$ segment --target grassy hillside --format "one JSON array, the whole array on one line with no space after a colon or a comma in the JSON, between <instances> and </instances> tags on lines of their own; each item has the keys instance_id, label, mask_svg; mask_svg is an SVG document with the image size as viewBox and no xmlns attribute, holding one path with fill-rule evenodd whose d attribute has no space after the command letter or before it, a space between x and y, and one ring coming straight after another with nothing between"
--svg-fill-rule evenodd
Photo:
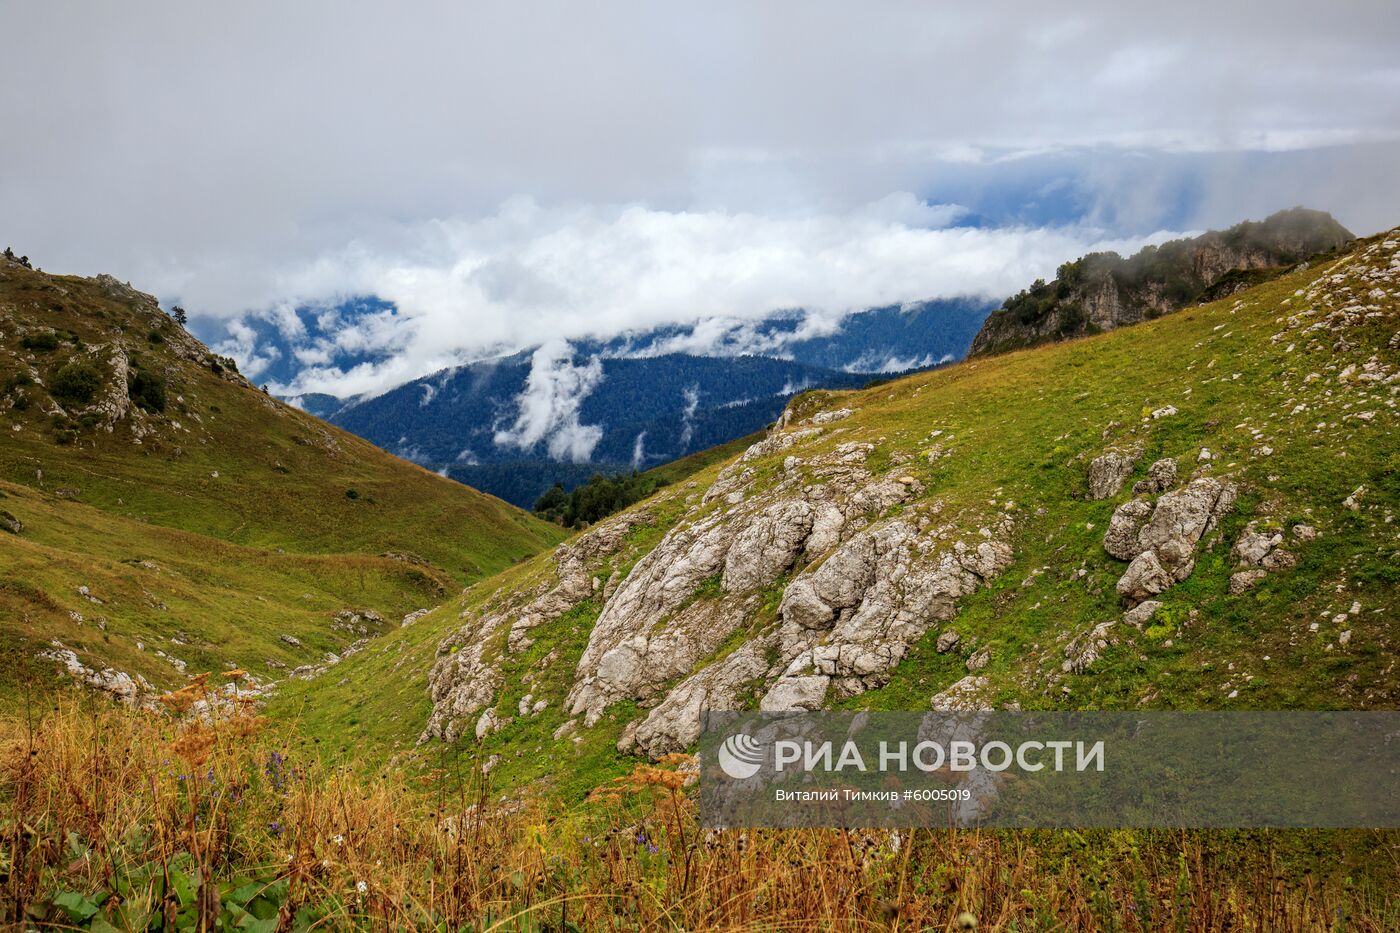
<instances>
[{"instance_id":1,"label":"grassy hillside","mask_svg":"<svg viewBox=\"0 0 1400 933\"><path fill-rule=\"evenodd\" d=\"M433 605L472 581L492 574L554 542L562 532L506 504L386 454L365 442L266 396L159 310L154 300L112 279L53 276L0 260L0 506L23 530L0 534L0 613L5 616L3 690L8 692L34 668L34 653L57 638L93 667L112 667L166 686L181 674L158 650L195 670L236 662L265 679L286 668L317 661L360 636L353 622L332 630L334 614L346 609L372 610L393 624L406 612ZM285 633L303 643L298 649L279 638Z\"/></svg>"},{"instance_id":2,"label":"grassy hillside","mask_svg":"<svg viewBox=\"0 0 1400 933\"><path fill-rule=\"evenodd\" d=\"M903 523L928 533L930 561L948 541L1004 544L1008 553L913 643L883 681L824 701L836 707L925 709L956 691L967 703L1028 708L1393 708L1396 701L1397 540L1393 516L1400 494L1395 406L1400 380L1400 230L1359 244L1350 255L1134 328L928 372L854 393L815 392L794 401L778 428L742 454L706 463L631 508L481 582L403 627L392 624L325 674L280 682L257 716L174 721L61 703L39 721L0 722L2 797L21 826L0 908L86 929L140 928L160 910L191 929L202 910L245 928L432 929L474 925L502 929L987 929L997 930L1394 929L1400 920L1393 831L703 832L678 754L654 767L619 749L685 685L760 649L773 652L785 592L838 562L850 541ZM178 646L209 667L234 651L269 651L244 620L266 620L305 599L303 647L335 648L325 625L340 604L409 607L434 586L430 574L396 579L406 562L363 555L285 554L139 521L28 485L5 483L0 509L26 521L18 538L0 532L6 584L28 611L63 596L78 569L91 578L81 631L99 651L143 637L164 604L217 621L219 640ZM725 529L853 475L868 493L846 541L800 557L754 588L727 588L728 572L685 578L684 598L641 620L648 635L729 625L690 670L608 703L596 719L566 712L589 651L633 575L669 582L693 555L675 542ZM1105 551L1105 531L1130 501L1155 502L1202 479L1231 484L1239 495L1200 539L1190 573L1158 595L1155 615L1131 625L1116 586L1129 565ZM1277 559L1242 588L1237 547L1260 536ZM752 707L777 675L761 666L731 702ZM1103 463L1128 462L1121 488L1102 488ZM92 628L89 612L109 615L108 632ZM246 586L268 601L248 612Z\"/></svg>"},{"instance_id":3,"label":"grassy hillside","mask_svg":"<svg viewBox=\"0 0 1400 933\"><path fill-rule=\"evenodd\" d=\"M1394 511L1400 500L1400 447L1394 426L1400 291L1400 233L1361 242L1349 256L1280 277L1245 293L1109 334L953 366L858 392L813 394L793 404L798 417L847 408L853 413L791 447L751 460L750 500L776 489L793 452L810 462L851 441L873 444L867 463L876 476L910 477L918 496L868 518L873 527L903 515L935 515L971 529L1008 526L1012 563L915 644L884 686L831 702L850 708L927 708L932 698L965 679L979 702L1037 708L1392 708L1400 695L1395 659L1399 602ZM514 606L553 583L554 561L542 554L350 659L330 678L283 691L271 708L359 750L410 750L430 710L427 675L442 641L465 624L500 612L503 626L488 632L485 652L503 676L490 701L506 724L482 740L480 754L500 756L493 775L499 787L531 785L572 797L631 766L613 746L625 727L658 701L619 701L591 728L570 719L563 706L607 589L532 631L532 645L516 652L505 645ZM1126 609L1114 586L1127 565L1105 552L1104 536L1114 512L1156 460L1175 457L1183 484L1193 475L1226 478L1240 489L1235 506L1201 542L1192 574L1156 598L1164 605L1140 629L1120 621ZM620 549L595 571L600 579L619 578L678 524L726 514L723 500L701 500L726 465L715 463L623 514L638 517ZM1297 559L1242 592L1231 592L1232 546L1252 523ZM760 597L745 624L698 665L712 667L773 626L784 585L804 569L800 564ZM1086 498L1089 462L1112 447L1141 449L1120 493L1098 501ZM1066 670L1070 642L1113 620L1098 659L1080 670ZM723 599L716 581L698 587L687 606ZM961 636L957 649L939 653L936 636L950 628ZM516 710L525 695L548 704L536 714ZM416 752L430 764L442 753L431 744ZM472 713L458 748L472 747ZM467 647L448 641L448 655ZM743 703L757 703L761 685Z\"/></svg>"}]
</instances>

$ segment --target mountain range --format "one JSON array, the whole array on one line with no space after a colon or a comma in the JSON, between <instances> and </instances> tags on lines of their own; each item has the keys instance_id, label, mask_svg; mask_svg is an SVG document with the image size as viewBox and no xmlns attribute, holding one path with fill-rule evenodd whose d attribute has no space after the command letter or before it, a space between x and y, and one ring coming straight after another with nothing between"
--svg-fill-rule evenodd
<instances>
[{"instance_id":1,"label":"mountain range","mask_svg":"<svg viewBox=\"0 0 1400 933\"><path fill-rule=\"evenodd\" d=\"M791 396L813 387L852 388L893 373L945 364L964 355L991 304L975 298L872 309L827 322L801 312L779 313L757 322L724 321L626 334L613 339L553 343L507 356L446 369L369 398L346 400L314 393L291 398L296 404L407 459L527 508L555 483L571 488L595 473L645 469L743 436L774 422Z\"/></svg>"}]
</instances>

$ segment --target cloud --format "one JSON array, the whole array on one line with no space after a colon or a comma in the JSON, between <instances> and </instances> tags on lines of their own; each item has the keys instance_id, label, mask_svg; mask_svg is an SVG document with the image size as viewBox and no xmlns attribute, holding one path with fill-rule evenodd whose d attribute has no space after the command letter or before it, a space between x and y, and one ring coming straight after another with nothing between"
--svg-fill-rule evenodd
<instances>
[{"instance_id":1,"label":"cloud","mask_svg":"<svg viewBox=\"0 0 1400 933\"><path fill-rule=\"evenodd\" d=\"M850 312L913 300L961 295L1000 298L1090 249L1131 250L1169 234L1117 238L1087 226L982 228L910 226L914 218L948 220L959 212L937 206L926 210L908 193L846 211L778 216L722 211L663 211L638 205L546 207L528 199L512 199L482 221L437 221L419 228L414 239L372 250L364 243L323 257L281 280L293 301L315 307L356 294L374 294L394 305L337 324L316 352L329 363L306 366L288 392L318 391L343 396L376 392L447 366L538 345L543 334L562 341L609 337L670 325L695 325L694 331L657 341L646 353L780 353L786 341L833 332ZM808 312L795 335L763 334L756 323L782 308ZM375 355L340 369L337 355Z\"/></svg>"},{"instance_id":2,"label":"cloud","mask_svg":"<svg viewBox=\"0 0 1400 933\"><path fill-rule=\"evenodd\" d=\"M260 314L294 345L301 339L291 307L313 305L325 316L344 297L379 294L398 306L321 326L334 337L299 349L303 387L346 394L376 391L471 356L539 344L541 334L569 338L718 315L746 321L775 308L803 306L833 317L866 305L969 293L1001 296L1099 243L1227 223L1301 203L1330 210L1363 235L1399 222L1400 21L1389 3L1340 0L1319 17L1315 2L1278 0L1264 17L1250 4L1085 2L1070 8L1031 0L975 5L829 0L724 0L692 5L599 3L485 4L424 0L409 17L365 0L209 4L135 0L119 4L12 3L5 29L28 40L10 43L0 61L0 108L0 125L26 130L0 153L0 215L6 240L50 270L87 274L107 271L183 306L206 327ZM264 348L250 346L244 361L269 366Z\"/></svg>"},{"instance_id":3,"label":"cloud","mask_svg":"<svg viewBox=\"0 0 1400 933\"><path fill-rule=\"evenodd\" d=\"M586 463L603 434L602 427L580 424L579 409L583 401L603 378L602 361L595 356L583 365L575 364L573 351L566 342L555 340L540 347L533 355L525 389L515 400L519 411L511 428L497 429L493 441L499 446L529 451L543 445L552 459Z\"/></svg>"},{"instance_id":4,"label":"cloud","mask_svg":"<svg viewBox=\"0 0 1400 933\"><path fill-rule=\"evenodd\" d=\"M699 404L699 390L698 385L692 385L683 390L682 395L684 404L681 417L679 446L684 451L689 445L693 436L695 415Z\"/></svg>"}]
</instances>

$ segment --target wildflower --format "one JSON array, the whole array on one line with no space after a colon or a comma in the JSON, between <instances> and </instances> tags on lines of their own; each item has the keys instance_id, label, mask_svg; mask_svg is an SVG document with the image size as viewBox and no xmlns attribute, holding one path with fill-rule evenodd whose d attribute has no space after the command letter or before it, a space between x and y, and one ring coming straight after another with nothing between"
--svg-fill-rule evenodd
<instances>
[{"instance_id":1,"label":"wildflower","mask_svg":"<svg viewBox=\"0 0 1400 933\"><path fill-rule=\"evenodd\" d=\"M656 854L659 852L659 848L656 844L652 844L647 846L647 851L651 854Z\"/></svg>"},{"instance_id":2,"label":"wildflower","mask_svg":"<svg viewBox=\"0 0 1400 933\"><path fill-rule=\"evenodd\" d=\"M368 886L365 880L358 880L356 886L357 894L362 897L368 893Z\"/></svg>"},{"instance_id":3,"label":"wildflower","mask_svg":"<svg viewBox=\"0 0 1400 933\"><path fill-rule=\"evenodd\" d=\"M332 838L333 843L337 845L344 845L344 839L343 835L338 834Z\"/></svg>"}]
</instances>

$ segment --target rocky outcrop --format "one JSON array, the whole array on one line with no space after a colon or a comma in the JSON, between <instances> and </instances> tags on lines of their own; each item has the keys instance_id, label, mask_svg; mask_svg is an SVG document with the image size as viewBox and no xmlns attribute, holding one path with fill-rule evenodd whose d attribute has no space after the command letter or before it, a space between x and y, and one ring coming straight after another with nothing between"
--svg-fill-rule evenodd
<instances>
[{"instance_id":1,"label":"rocky outcrop","mask_svg":"<svg viewBox=\"0 0 1400 933\"><path fill-rule=\"evenodd\" d=\"M883 684L915 640L954 614L957 602L1010 564L1009 519L999 518L992 528L960 529L955 521L935 525L919 506L897 517L881 517L922 489L913 476L876 476L867 465L874 445L852 441L803 457L800 449L822 433L816 428L788 431L776 430L727 467L682 520L609 592L577 666L565 709L588 728L612 705L626 699L654 705L644 718L629 727L619 747L656 756L686 747L699 735L701 709L733 707L744 695L757 695L762 709L811 709ZM765 594L782 585L776 620L716 659L720 647L757 613ZM475 677L474 703L497 687L486 677ZM759 461L786 454L777 477ZM760 474L769 484L755 489Z\"/></svg>"},{"instance_id":2,"label":"rocky outcrop","mask_svg":"<svg viewBox=\"0 0 1400 933\"><path fill-rule=\"evenodd\" d=\"M1064 650L1065 659L1061 666L1064 673L1082 673L1098 660L1106 649L1118 642L1112 632L1118 620L1109 620L1095 626L1088 631L1071 640Z\"/></svg>"},{"instance_id":3,"label":"rocky outcrop","mask_svg":"<svg viewBox=\"0 0 1400 933\"><path fill-rule=\"evenodd\" d=\"M1250 521L1231 549L1231 556L1237 568L1230 578L1228 587L1230 595L1238 595L1255 587L1271 572L1293 567L1296 563L1296 557L1281 546L1285 542L1282 532L1259 532L1259 521ZM1296 535L1301 540L1305 540L1302 535Z\"/></svg>"},{"instance_id":4,"label":"rocky outcrop","mask_svg":"<svg viewBox=\"0 0 1400 933\"><path fill-rule=\"evenodd\" d=\"M1131 562L1117 583L1117 592L1132 606L1186 579L1194 568L1196 547L1201 538L1233 505L1237 490L1233 483L1208 476L1192 479L1183 489L1165 493L1152 505L1141 499L1130 500L1115 510L1104 540L1105 551L1116 558Z\"/></svg>"},{"instance_id":5,"label":"rocky outcrop","mask_svg":"<svg viewBox=\"0 0 1400 933\"><path fill-rule=\"evenodd\" d=\"M1165 458L1156 461L1148 468L1148 477L1135 483L1132 490L1135 495L1150 494L1157 494L1171 488L1176 482L1178 471L1177 460L1170 458Z\"/></svg>"},{"instance_id":6,"label":"rocky outcrop","mask_svg":"<svg viewBox=\"0 0 1400 933\"><path fill-rule=\"evenodd\" d=\"M1127 477L1132 471L1142 452L1138 449L1125 451L1115 450L1108 451L1091 461L1088 472L1088 499L1099 500L1110 498L1117 495Z\"/></svg>"},{"instance_id":7,"label":"rocky outcrop","mask_svg":"<svg viewBox=\"0 0 1400 933\"><path fill-rule=\"evenodd\" d=\"M494 705L495 694L503 682L499 664L502 649L494 635L505 632L505 652L520 653L532 645L531 630L561 616L593 596L603 585L597 574L605 561L619 552L631 530L655 520L645 508L628 512L599 525L572 542L559 546L553 554L554 579L522 595L507 600L507 605L463 612L463 625L439 644L438 655L429 676L429 690L433 708L419 741L435 738L455 740L478 711Z\"/></svg>"},{"instance_id":8,"label":"rocky outcrop","mask_svg":"<svg viewBox=\"0 0 1400 933\"><path fill-rule=\"evenodd\" d=\"M53 641L50 649L40 652L39 657L58 662L73 681L105 694L125 706L144 709L156 709L160 706L155 699L155 692L151 685L140 675L133 676L113 668L93 669L82 663L75 652L58 641Z\"/></svg>"},{"instance_id":9,"label":"rocky outcrop","mask_svg":"<svg viewBox=\"0 0 1400 933\"><path fill-rule=\"evenodd\" d=\"M907 499L917 486L911 481L875 477L865 465L874 445L852 442L812 457L786 456L780 481L746 502L756 460L791 451L822 432L810 428L788 432L779 430L754 445L724 470L702 497L702 503L721 502L727 506L679 523L651 552L641 559L605 604L578 665L575 684L567 700L568 710L591 726L608 706L622 699L651 700L673 682L688 675L754 613L756 595L805 562L817 560L881 512ZM679 702L723 688L726 670L711 671L703 682L677 687ZM676 730L646 727L638 735L671 734ZM717 584L707 599L696 598L711 583ZM677 704L664 704L657 717L664 718Z\"/></svg>"},{"instance_id":10,"label":"rocky outcrop","mask_svg":"<svg viewBox=\"0 0 1400 933\"><path fill-rule=\"evenodd\" d=\"M1231 276L1262 270L1282 271L1317 254L1341 248L1353 239L1353 235L1325 213L1298 208L1276 213L1262 222L1241 224L1222 232L1212 231L1198 237L1147 247L1127 260L1112 252L1091 254L1061 266L1053 282L1040 282L1006 301L1002 308L990 314L972 343L970 356L987 355L1091 334L1141 322L1223 294L1221 284Z\"/></svg>"}]
</instances>

